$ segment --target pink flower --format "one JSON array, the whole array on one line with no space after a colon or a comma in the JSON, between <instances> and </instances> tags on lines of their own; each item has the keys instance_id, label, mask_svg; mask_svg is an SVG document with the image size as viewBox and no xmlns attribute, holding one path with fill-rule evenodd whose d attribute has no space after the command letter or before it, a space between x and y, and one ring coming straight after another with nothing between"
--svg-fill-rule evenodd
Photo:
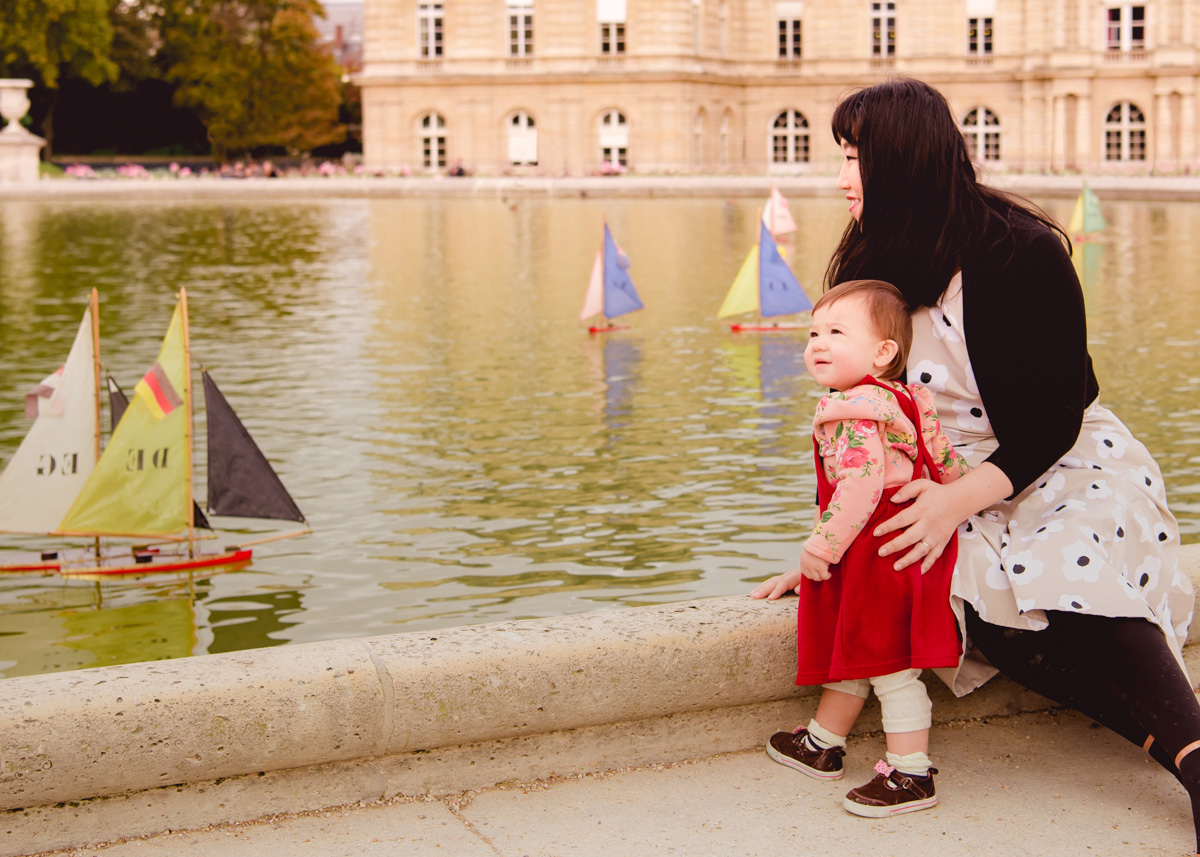
<instances>
[{"instance_id":1,"label":"pink flower","mask_svg":"<svg viewBox=\"0 0 1200 857\"><path fill-rule=\"evenodd\" d=\"M854 423L852 430L857 434L865 436L874 436L877 432L877 423L872 420L859 420Z\"/></svg>"},{"instance_id":2,"label":"pink flower","mask_svg":"<svg viewBox=\"0 0 1200 857\"><path fill-rule=\"evenodd\" d=\"M862 447L854 447L845 450L840 457L840 461L843 467L850 468L859 468L866 464L870 459L868 452Z\"/></svg>"}]
</instances>

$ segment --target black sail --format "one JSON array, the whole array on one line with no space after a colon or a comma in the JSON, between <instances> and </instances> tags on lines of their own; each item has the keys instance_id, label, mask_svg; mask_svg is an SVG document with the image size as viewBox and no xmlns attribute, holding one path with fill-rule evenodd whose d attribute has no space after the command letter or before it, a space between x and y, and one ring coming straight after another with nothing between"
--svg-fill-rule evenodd
<instances>
[{"instance_id":1,"label":"black sail","mask_svg":"<svg viewBox=\"0 0 1200 857\"><path fill-rule=\"evenodd\" d=\"M208 373L202 372L207 412L208 481L208 510L211 515L289 520L306 523L305 518L273 469Z\"/></svg>"},{"instance_id":2,"label":"black sail","mask_svg":"<svg viewBox=\"0 0 1200 857\"><path fill-rule=\"evenodd\" d=\"M110 434L114 431L125 411L128 405L128 400L123 391L111 375L107 375L107 382L109 393L110 415Z\"/></svg>"}]
</instances>

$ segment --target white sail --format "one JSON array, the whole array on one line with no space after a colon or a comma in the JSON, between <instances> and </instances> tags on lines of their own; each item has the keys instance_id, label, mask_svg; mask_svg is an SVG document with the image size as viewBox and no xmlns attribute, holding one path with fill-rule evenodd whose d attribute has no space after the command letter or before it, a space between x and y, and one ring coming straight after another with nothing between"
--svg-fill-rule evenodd
<instances>
[{"instance_id":1,"label":"white sail","mask_svg":"<svg viewBox=\"0 0 1200 857\"><path fill-rule=\"evenodd\" d=\"M95 354L91 307L85 313L66 362L63 367L34 388L27 401L27 410L37 414L33 426L0 476L0 531L38 534L54 532L95 467L98 426Z\"/></svg>"}]
</instances>

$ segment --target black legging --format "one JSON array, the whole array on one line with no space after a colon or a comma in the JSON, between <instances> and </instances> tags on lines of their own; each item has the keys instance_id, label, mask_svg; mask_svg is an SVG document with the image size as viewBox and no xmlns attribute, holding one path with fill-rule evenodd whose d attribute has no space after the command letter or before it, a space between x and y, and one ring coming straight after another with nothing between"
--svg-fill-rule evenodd
<instances>
[{"instance_id":1,"label":"black legging","mask_svg":"<svg viewBox=\"0 0 1200 857\"><path fill-rule=\"evenodd\" d=\"M1057 611L1046 611L1049 627L1040 631L1017 630L985 623L968 605L966 609L967 632L975 645L1000 672L1032 690L1084 714L1140 747L1153 734L1150 755L1178 779L1190 795L1197 840L1197 853L1200 853L1200 750L1187 754L1176 769L1174 758L1181 749L1200 738L1200 707L1190 684L1170 650L1161 629L1141 618L1116 618Z\"/></svg>"}]
</instances>

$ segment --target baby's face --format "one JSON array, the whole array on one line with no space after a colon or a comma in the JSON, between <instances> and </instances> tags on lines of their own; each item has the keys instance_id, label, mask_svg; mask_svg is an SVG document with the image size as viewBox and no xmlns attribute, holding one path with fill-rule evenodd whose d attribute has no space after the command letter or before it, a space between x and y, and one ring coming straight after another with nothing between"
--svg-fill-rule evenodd
<instances>
[{"instance_id":1,"label":"baby's face","mask_svg":"<svg viewBox=\"0 0 1200 857\"><path fill-rule=\"evenodd\" d=\"M865 375L876 375L886 367L892 357L886 355L886 343L891 342L882 338L872 323L865 296L850 295L818 308L814 313L809 338L805 353L805 363L811 375L823 386L842 391L857 385Z\"/></svg>"}]
</instances>

